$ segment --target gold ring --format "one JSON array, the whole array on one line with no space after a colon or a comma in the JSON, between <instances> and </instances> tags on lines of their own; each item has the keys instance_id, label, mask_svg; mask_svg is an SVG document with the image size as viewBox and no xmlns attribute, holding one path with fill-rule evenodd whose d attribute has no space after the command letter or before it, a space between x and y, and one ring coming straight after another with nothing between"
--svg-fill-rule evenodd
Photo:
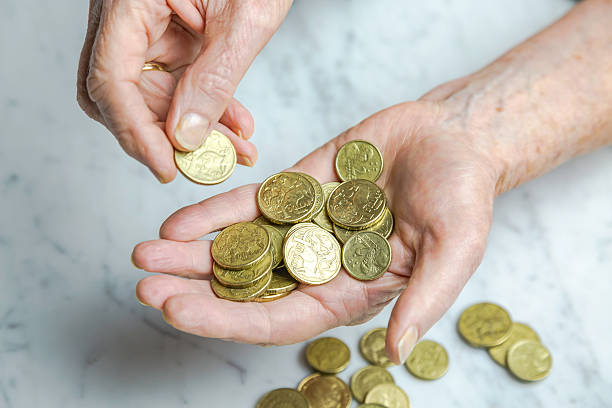
<instances>
[{"instance_id":1,"label":"gold ring","mask_svg":"<svg viewBox=\"0 0 612 408\"><path fill-rule=\"evenodd\" d=\"M168 72L168 69L163 64L156 62L146 62L143 67L141 71L157 71Z\"/></svg>"}]
</instances>

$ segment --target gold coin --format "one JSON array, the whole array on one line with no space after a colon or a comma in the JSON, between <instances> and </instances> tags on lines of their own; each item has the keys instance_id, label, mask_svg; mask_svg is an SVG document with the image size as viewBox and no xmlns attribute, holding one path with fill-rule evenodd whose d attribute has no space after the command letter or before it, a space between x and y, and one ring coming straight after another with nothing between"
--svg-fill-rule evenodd
<instances>
[{"instance_id":1,"label":"gold coin","mask_svg":"<svg viewBox=\"0 0 612 408\"><path fill-rule=\"evenodd\" d=\"M292 226L291 224L287 225L276 224L272 223L265 218L264 216L260 216L253 221L256 225L261 225L259 226L268 225L274 227L284 238L287 233L287 232Z\"/></svg>"},{"instance_id":2,"label":"gold coin","mask_svg":"<svg viewBox=\"0 0 612 408\"><path fill-rule=\"evenodd\" d=\"M302 220L311 213L316 204L316 193L313 184L305 177L302 174L293 172L282 172L269 177L263 182L258 191L257 196L257 202L260 210L267 219L278 224L292 224Z\"/></svg>"},{"instance_id":3,"label":"gold coin","mask_svg":"<svg viewBox=\"0 0 612 408\"><path fill-rule=\"evenodd\" d=\"M537 381L546 377L550 372L552 365L552 358L548 349L538 341L532 340L520 340L513 345L508 351L507 358L507 365L510 371L518 378L525 381Z\"/></svg>"},{"instance_id":4,"label":"gold coin","mask_svg":"<svg viewBox=\"0 0 612 408\"><path fill-rule=\"evenodd\" d=\"M273 255L269 250L260 261L244 269L236 270L224 268L216 263L213 263L213 273L215 277L222 285L237 288L243 288L251 285L262 277L272 269L272 263Z\"/></svg>"},{"instance_id":5,"label":"gold coin","mask_svg":"<svg viewBox=\"0 0 612 408\"><path fill-rule=\"evenodd\" d=\"M268 295L268 294L261 295L253 300L256 302L261 303L277 300L284 297L290 295L291 291L288 292Z\"/></svg>"},{"instance_id":6,"label":"gold coin","mask_svg":"<svg viewBox=\"0 0 612 408\"><path fill-rule=\"evenodd\" d=\"M278 294L287 293L293 290L298 287L298 282L288 273L284 267L274 270L272 273L272 279L269 286L266 290L265 295L274 295Z\"/></svg>"},{"instance_id":7,"label":"gold coin","mask_svg":"<svg viewBox=\"0 0 612 408\"><path fill-rule=\"evenodd\" d=\"M315 192L315 204L312 210L302 221L309 221L316 217L316 215L320 214L324 208L325 202L325 197L324 192L320 183L314 178L308 174L299 172L302 176L309 180L313 187Z\"/></svg>"},{"instance_id":8,"label":"gold coin","mask_svg":"<svg viewBox=\"0 0 612 408\"><path fill-rule=\"evenodd\" d=\"M338 152L335 161L335 167L339 178L344 181L356 179L366 179L372 181L376 181L382 172L383 168L383 158L381 153L377 147L369 142L362 140L354 140L343 145Z\"/></svg>"},{"instance_id":9,"label":"gold coin","mask_svg":"<svg viewBox=\"0 0 612 408\"><path fill-rule=\"evenodd\" d=\"M221 231L215 238L211 247L211 253L214 260L221 266L228 269L243 269L261 260L268 251L270 246L270 239L267 231L262 227L250 222L241 222L230 226Z\"/></svg>"},{"instance_id":10,"label":"gold coin","mask_svg":"<svg viewBox=\"0 0 612 408\"><path fill-rule=\"evenodd\" d=\"M251 285L244 288L232 288L224 286L214 277L211 281L211 285L213 292L220 298L235 301L248 301L253 300L260 295L264 293L271 280L272 274L273 273L269 272Z\"/></svg>"},{"instance_id":11,"label":"gold coin","mask_svg":"<svg viewBox=\"0 0 612 408\"><path fill-rule=\"evenodd\" d=\"M361 280L372 280L377 279L383 275L387 270L391 262L391 248L387 240L378 233L369 231L361 231L349 239L342 248L342 264L348 273L355 278Z\"/></svg>"},{"instance_id":12,"label":"gold coin","mask_svg":"<svg viewBox=\"0 0 612 408\"><path fill-rule=\"evenodd\" d=\"M488 352L492 359L502 366L506 367L506 362L507 352L513 344L520 340L534 340L539 341L539 337L532 328L522 323L513 322L509 338L500 345L489 348Z\"/></svg>"},{"instance_id":13,"label":"gold coin","mask_svg":"<svg viewBox=\"0 0 612 408\"><path fill-rule=\"evenodd\" d=\"M297 390L288 388L281 388L269 392L262 397L258 402L256 408L311 408L309 402L303 394Z\"/></svg>"},{"instance_id":14,"label":"gold coin","mask_svg":"<svg viewBox=\"0 0 612 408\"><path fill-rule=\"evenodd\" d=\"M401 388L391 383L384 383L375 386L366 394L365 401L367 403L376 403L382 405L387 408L410 408L410 402L409 398Z\"/></svg>"},{"instance_id":15,"label":"gold coin","mask_svg":"<svg viewBox=\"0 0 612 408\"><path fill-rule=\"evenodd\" d=\"M330 182L322 185L324 196L324 208L314 217L313 222L328 231L334 233L333 224L329 218L326 210L326 206L329 196L334 189L341 183L338 182Z\"/></svg>"},{"instance_id":16,"label":"gold coin","mask_svg":"<svg viewBox=\"0 0 612 408\"><path fill-rule=\"evenodd\" d=\"M350 360L350 350L343 341L333 337L324 337L315 340L309 343L306 350L306 358L311 367L317 371L328 374L336 374L344 370L347 366Z\"/></svg>"},{"instance_id":17,"label":"gold coin","mask_svg":"<svg viewBox=\"0 0 612 408\"><path fill-rule=\"evenodd\" d=\"M355 372L351 378L350 384L350 388L354 397L360 402L363 402L366 395L375 385L386 383L394 383L393 377L386 369L379 366L367 366Z\"/></svg>"},{"instance_id":18,"label":"gold coin","mask_svg":"<svg viewBox=\"0 0 612 408\"><path fill-rule=\"evenodd\" d=\"M360 340L360 351L365 359L372 364L383 367L388 367L394 365L387 356L386 351L386 328L376 328L367 332Z\"/></svg>"},{"instance_id":19,"label":"gold coin","mask_svg":"<svg viewBox=\"0 0 612 408\"><path fill-rule=\"evenodd\" d=\"M207 185L216 184L220 183L227 179L233 173L236 163L236 153L233 145L229 139L223 134L216 130L212 130L200 147L191 152L182 152L175 149L174 156L177 167L185 177L194 182Z\"/></svg>"},{"instance_id":20,"label":"gold coin","mask_svg":"<svg viewBox=\"0 0 612 408\"><path fill-rule=\"evenodd\" d=\"M349 408L351 404L352 400L348 386L340 379L334 375L323 375L319 373L314 373L303 379L298 386L298 390L305 396L310 403L311 408L325 407L334 408Z\"/></svg>"},{"instance_id":21,"label":"gold coin","mask_svg":"<svg viewBox=\"0 0 612 408\"><path fill-rule=\"evenodd\" d=\"M383 406L383 405L371 403L366 403L358 406L358 408L387 408Z\"/></svg>"},{"instance_id":22,"label":"gold coin","mask_svg":"<svg viewBox=\"0 0 612 408\"><path fill-rule=\"evenodd\" d=\"M475 347L491 347L496 346L504 342L510 336L512 325L511 319L507 311L501 307L495 304L485 302L473 305L464 310L459 319L458 324L458 330L462 337L471 345Z\"/></svg>"},{"instance_id":23,"label":"gold coin","mask_svg":"<svg viewBox=\"0 0 612 408\"><path fill-rule=\"evenodd\" d=\"M421 379L428 380L434 380L443 376L447 371L449 362L448 355L443 346L436 342L429 340L421 340L414 348L405 363L406 366L413 375Z\"/></svg>"},{"instance_id":24,"label":"gold coin","mask_svg":"<svg viewBox=\"0 0 612 408\"><path fill-rule=\"evenodd\" d=\"M277 267L283 260L283 244L284 238L282 234L277 229L270 225L261 225L268 232L270 239L270 251L273 255L272 268Z\"/></svg>"},{"instance_id":25,"label":"gold coin","mask_svg":"<svg viewBox=\"0 0 612 408\"><path fill-rule=\"evenodd\" d=\"M384 193L377 185L370 181L361 179L357 179L344 182L334 189L330 195L327 204L327 210L329 217L333 223L338 224L347 229L359 230L367 228L381 220L386 206L386 198Z\"/></svg>"},{"instance_id":26,"label":"gold coin","mask_svg":"<svg viewBox=\"0 0 612 408\"><path fill-rule=\"evenodd\" d=\"M389 238L393 230L394 222L393 216L390 210L386 208L383 215L382 219L375 224L369 227L362 230L363 231L368 231L377 232L385 238ZM333 232L340 242L344 245L348 240L348 239L360 231L346 229L336 224L333 224Z\"/></svg>"},{"instance_id":27,"label":"gold coin","mask_svg":"<svg viewBox=\"0 0 612 408\"><path fill-rule=\"evenodd\" d=\"M294 278L300 282L314 285L318 285L329 282L339 273L341 265L341 250L340 245L333 235L321 228L313 224L312 226L305 226L296 230L287 237L284 247L284 260L287 270Z\"/></svg>"}]
</instances>

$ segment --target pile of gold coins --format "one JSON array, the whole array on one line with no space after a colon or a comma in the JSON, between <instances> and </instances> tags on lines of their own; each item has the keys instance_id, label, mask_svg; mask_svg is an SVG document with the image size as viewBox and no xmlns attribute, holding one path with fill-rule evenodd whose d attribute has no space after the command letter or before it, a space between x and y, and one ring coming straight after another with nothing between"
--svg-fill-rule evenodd
<instances>
[{"instance_id":1,"label":"pile of gold coins","mask_svg":"<svg viewBox=\"0 0 612 408\"><path fill-rule=\"evenodd\" d=\"M387 240L393 229L393 216L388 208L384 192L374 183L382 173L383 159L379 150L369 142L357 140L346 144L339 149L335 164L338 176L343 182L331 182L322 185L311 176L298 172L282 172L271 176L262 183L257 194L257 204L263 215L252 222L243 222L232 225L220 232L210 248L214 259L212 289L220 298L237 301L271 301L287 295L299 284L318 285L326 283L335 278L343 265L351 276L362 281L380 278L387 270L391 261L391 248Z\"/></svg>"},{"instance_id":2,"label":"pile of gold coins","mask_svg":"<svg viewBox=\"0 0 612 408\"><path fill-rule=\"evenodd\" d=\"M321 407L338 408L349 408L353 398L362 404L358 408L410 408L410 399L398 385L387 368L392 365L385 352L386 328L375 328L366 333L360 340L359 348L362 355L370 364L358 370L352 375L349 386L341 379L336 376L348 366L351 355L350 350L345 343L336 338L330 337L319 338L309 343L306 350L306 361L316 371L302 380L296 388L280 388L267 393L258 401L257 408L271 408L292 407L315 408ZM430 380L440 378L448 369L448 356L442 346L430 340L422 340L414 349L406 362L406 368L418 378Z\"/></svg>"},{"instance_id":3,"label":"pile of gold coins","mask_svg":"<svg viewBox=\"0 0 612 408\"><path fill-rule=\"evenodd\" d=\"M541 342L535 331L526 324L512 321L508 312L500 306L492 303L480 303L471 306L461 313L458 323L458 332L471 346L487 348L489 354L494 361L505 367L518 379L524 381L537 381L546 377L550 372L552 365L552 358L550 352Z\"/></svg>"}]
</instances>

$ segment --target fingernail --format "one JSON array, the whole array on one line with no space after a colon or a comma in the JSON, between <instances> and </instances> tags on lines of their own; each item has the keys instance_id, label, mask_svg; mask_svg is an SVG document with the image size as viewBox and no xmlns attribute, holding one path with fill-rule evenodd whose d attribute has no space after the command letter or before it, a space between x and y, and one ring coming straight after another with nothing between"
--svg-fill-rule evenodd
<instances>
[{"instance_id":1,"label":"fingernail","mask_svg":"<svg viewBox=\"0 0 612 408\"><path fill-rule=\"evenodd\" d=\"M244 137L242 132L239 128L237 131L237 135L242 139L244 139Z\"/></svg>"},{"instance_id":2,"label":"fingernail","mask_svg":"<svg viewBox=\"0 0 612 408\"><path fill-rule=\"evenodd\" d=\"M133 251L130 256L130 260L133 266L138 269L143 269L139 267L135 264L133 257L134 256Z\"/></svg>"},{"instance_id":3,"label":"fingernail","mask_svg":"<svg viewBox=\"0 0 612 408\"><path fill-rule=\"evenodd\" d=\"M191 150L195 150L201 145L208 130L209 122L202 116L196 113L186 113L181 118L175 130L175 138L180 145L186 149Z\"/></svg>"},{"instance_id":4,"label":"fingernail","mask_svg":"<svg viewBox=\"0 0 612 408\"><path fill-rule=\"evenodd\" d=\"M248 157L241 155L239 155L241 162L243 162L246 166L251 167L255 166L254 165L254 164Z\"/></svg>"},{"instance_id":5,"label":"fingernail","mask_svg":"<svg viewBox=\"0 0 612 408\"><path fill-rule=\"evenodd\" d=\"M139 295L136 295L137 301L142 305L147 307L151 307L152 306L142 301L138 296Z\"/></svg>"},{"instance_id":6,"label":"fingernail","mask_svg":"<svg viewBox=\"0 0 612 408\"><path fill-rule=\"evenodd\" d=\"M398 347L399 354L400 360L400 364L405 362L415 345L418 339L418 333L416 327L410 326L404 333L399 342Z\"/></svg>"},{"instance_id":7,"label":"fingernail","mask_svg":"<svg viewBox=\"0 0 612 408\"><path fill-rule=\"evenodd\" d=\"M163 177L159 175L155 174L154 174L158 181L162 184L167 184L167 181L163 179Z\"/></svg>"}]
</instances>

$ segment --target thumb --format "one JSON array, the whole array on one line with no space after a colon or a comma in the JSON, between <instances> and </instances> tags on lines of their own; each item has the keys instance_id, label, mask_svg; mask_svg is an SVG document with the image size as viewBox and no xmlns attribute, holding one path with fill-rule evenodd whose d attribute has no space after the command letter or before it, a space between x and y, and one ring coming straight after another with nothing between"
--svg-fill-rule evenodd
<instances>
[{"instance_id":1,"label":"thumb","mask_svg":"<svg viewBox=\"0 0 612 408\"><path fill-rule=\"evenodd\" d=\"M453 303L460 292L481 261L485 247L487 234L476 233L472 230L472 239L466 238L466 234L452 234L452 238L437 238L434 234L426 232L417 256L414 269L408 285L397 301L391 314L388 326L386 348L389 358L396 364L401 364L406 360L419 338L437 322Z\"/></svg>"},{"instance_id":2,"label":"thumb","mask_svg":"<svg viewBox=\"0 0 612 408\"><path fill-rule=\"evenodd\" d=\"M273 7L260 2L234 2L232 7L224 7L215 16L215 10L206 10L206 19L203 36L203 47L198 57L187 69L177 86L167 119L166 130L173 145L180 150L193 150L201 145L205 137L222 115L231 100L238 84L254 59L276 30L288 10L288 5L285 10L268 9ZM285 2L270 2L280 4Z\"/></svg>"}]
</instances>

